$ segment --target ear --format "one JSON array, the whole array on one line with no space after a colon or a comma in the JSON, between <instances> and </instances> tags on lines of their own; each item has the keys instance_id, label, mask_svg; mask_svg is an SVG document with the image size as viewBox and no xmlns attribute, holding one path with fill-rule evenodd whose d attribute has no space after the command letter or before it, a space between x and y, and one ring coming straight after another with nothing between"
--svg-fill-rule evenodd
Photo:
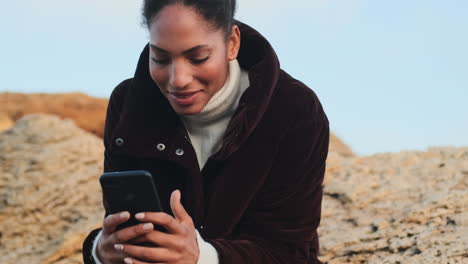
<instances>
[{"instance_id":1,"label":"ear","mask_svg":"<svg viewBox=\"0 0 468 264\"><path fill-rule=\"evenodd\" d=\"M228 46L227 55L229 60L231 61L237 58L240 47L240 43L241 39L240 31L237 25L233 25L231 34L228 39Z\"/></svg>"}]
</instances>

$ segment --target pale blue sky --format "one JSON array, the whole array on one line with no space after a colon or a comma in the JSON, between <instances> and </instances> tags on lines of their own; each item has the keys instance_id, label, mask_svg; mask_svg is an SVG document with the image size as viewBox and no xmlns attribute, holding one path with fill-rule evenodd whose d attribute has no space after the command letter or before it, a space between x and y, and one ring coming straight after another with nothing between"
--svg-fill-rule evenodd
<instances>
[{"instance_id":1,"label":"pale blue sky","mask_svg":"<svg viewBox=\"0 0 468 264\"><path fill-rule=\"evenodd\" d=\"M268 38L276 50L284 69L311 87L319 96L329 117L332 130L343 139L359 154L406 150L423 150L429 146L455 145L468 147L468 0L396 0L392 1L364 0L239 0L237 18L255 27ZM140 0L86 0L74 1L52 0L4 1L0 10L0 91L35 92L66 92L79 91L101 97L108 97L114 86L122 80L132 76L140 51L148 40L146 30L140 24Z\"/></svg>"}]
</instances>

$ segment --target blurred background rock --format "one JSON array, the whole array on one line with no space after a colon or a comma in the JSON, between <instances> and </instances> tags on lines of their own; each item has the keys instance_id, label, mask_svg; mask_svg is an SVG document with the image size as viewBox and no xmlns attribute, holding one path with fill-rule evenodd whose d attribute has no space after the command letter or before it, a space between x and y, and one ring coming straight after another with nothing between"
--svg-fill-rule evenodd
<instances>
[{"instance_id":1,"label":"blurred background rock","mask_svg":"<svg viewBox=\"0 0 468 264\"><path fill-rule=\"evenodd\" d=\"M2 113L14 121L15 121L26 115L34 113L42 113L53 114L64 118L68 118L74 120L75 124L79 127L98 136L102 137L105 119L105 113L107 106L107 99L96 98L80 93L54 94L47 94L43 93L33 94L15 93L7 92L5 93L0 93L0 131L2 122Z\"/></svg>"},{"instance_id":2,"label":"blurred background rock","mask_svg":"<svg viewBox=\"0 0 468 264\"><path fill-rule=\"evenodd\" d=\"M101 138L103 130L107 100L95 98L82 94L32 94L4 93L0 96L0 263L81 263L81 245L88 232L101 225L103 214L98 178L102 171L103 147ZM468 147L440 147L419 151L381 154L363 157L355 155L351 149L336 136L332 134L324 188L324 198L322 208L322 218L319 233L321 246L320 259L325 263L465 263L468 259L468 194Z\"/></svg>"}]
</instances>

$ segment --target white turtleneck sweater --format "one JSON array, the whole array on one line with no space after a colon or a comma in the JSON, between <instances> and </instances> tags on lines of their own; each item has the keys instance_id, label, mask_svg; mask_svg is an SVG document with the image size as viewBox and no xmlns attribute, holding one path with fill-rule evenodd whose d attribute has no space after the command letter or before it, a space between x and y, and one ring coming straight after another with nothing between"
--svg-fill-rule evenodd
<instances>
[{"instance_id":1,"label":"white turtleneck sweater","mask_svg":"<svg viewBox=\"0 0 468 264\"><path fill-rule=\"evenodd\" d=\"M184 115L180 117L189 135L191 142L196 154L200 170L204 167L209 157L217 152L222 147L222 140L227 126L238 106L240 98L243 93L249 86L248 72L241 69L237 60L234 60L229 62L229 74L223 87L211 98L207 104L199 114L191 115ZM212 245L204 240L197 230L197 239L200 252L199 258L197 264L218 264L219 262L217 251ZM97 242L101 235L101 231L94 240L92 252L94 260L98 264L102 264L99 260L96 253Z\"/></svg>"},{"instance_id":2,"label":"white turtleneck sweater","mask_svg":"<svg viewBox=\"0 0 468 264\"><path fill-rule=\"evenodd\" d=\"M199 114L180 116L190 137L191 143L195 150L200 169L201 170L210 156L218 151L222 144L222 139L227 126L231 118L238 106L239 100L242 94L249 86L248 72L241 69L237 60L234 60L229 63L229 72L224 86L211 98L207 104Z\"/></svg>"}]
</instances>

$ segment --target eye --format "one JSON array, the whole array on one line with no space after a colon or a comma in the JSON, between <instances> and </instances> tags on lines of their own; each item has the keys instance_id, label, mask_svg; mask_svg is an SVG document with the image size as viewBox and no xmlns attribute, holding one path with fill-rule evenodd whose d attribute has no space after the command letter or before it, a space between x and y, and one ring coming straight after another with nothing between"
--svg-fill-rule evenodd
<instances>
[{"instance_id":1,"label":"eye","mask_svg":"<svg viewBox=\"0 0 468 264\"><path fill-rule=\"evenodd\" d=\"M170 60L168 59L158 59L154 57L150 58L153 59L151 60L157 64L165 65L169 63Z\"/></svg>"},{"instance_id":2,"label":"eye","mask_svg":"<svg viewBox=\"0 0 468 264\"><path fill-rule=\"evenodd\" d=\"M202 59L191 59L192 64L201 64L209 59L209 57L206 57Z\"/></svg>"}]
</instances>

